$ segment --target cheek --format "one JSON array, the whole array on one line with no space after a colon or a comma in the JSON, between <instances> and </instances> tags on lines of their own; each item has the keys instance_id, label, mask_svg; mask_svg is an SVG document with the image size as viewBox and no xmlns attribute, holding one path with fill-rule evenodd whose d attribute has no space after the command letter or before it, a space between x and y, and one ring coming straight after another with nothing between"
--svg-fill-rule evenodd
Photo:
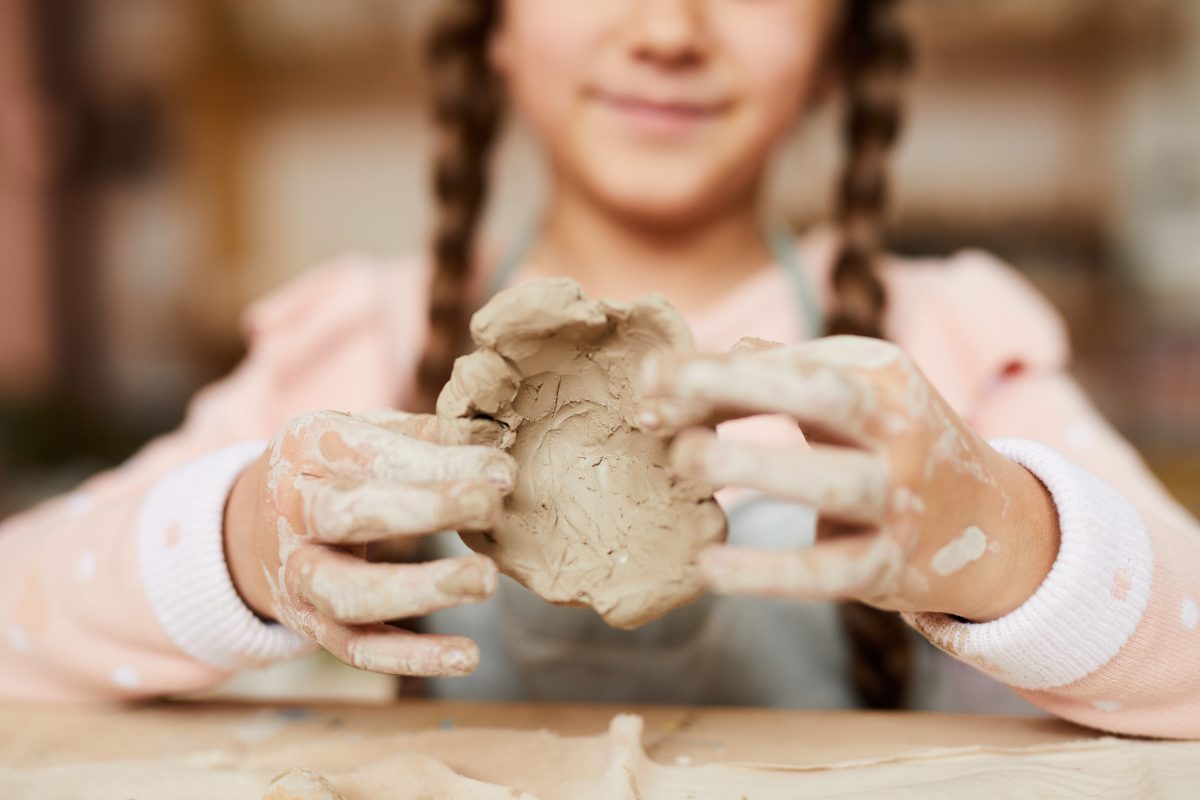
<instances>
[{"instance_id":1,"label":"cheek","mask_svg":"<svg viewBox=\"0 0 1200 800\"><path fill-rule=\"evenodd\" d=\"M519 113L537 130L543 132L556 129L568 114L586 76L589 61L611 27L615 2L565 2L561 0L510 0L505 7L505 22L501 37L499 67L506 77L509 94Z\"/></svg>"},{"instance_id":2,"label":"cheek","mask_svg":"<svg viewBox=\"0 0 1200 800\"><path fill-rule=\"evenodd\" d=\"M830 21L827 14L813 11L804 4L787 3L753 18L746 16L716 28L721 31L722 45L737 76L744 102L758 124L759 134L765 138L778 138L786 133L814 92L820 75L825 41L829 33Z\"/></svg>"}]
</instances>

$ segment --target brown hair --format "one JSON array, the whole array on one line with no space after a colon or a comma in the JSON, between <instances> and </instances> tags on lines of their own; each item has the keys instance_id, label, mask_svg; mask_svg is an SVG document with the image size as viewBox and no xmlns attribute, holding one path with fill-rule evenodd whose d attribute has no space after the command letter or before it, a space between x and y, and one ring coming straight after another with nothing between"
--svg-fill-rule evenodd
<instances>
[{"instance_id":1,"label":"brown hair","mask_svg":"<svg viewBox=\"0 0 1200 800\"><path fill-rule=\"evenodd\" d=\"M489 158L501 120L503 105L502 87L488 60L488 42L499 20L500 0L449 0L433 31L428 52L433 82L433 116L438 140L433 172L436 218L432 249L435 267L430 302L428 337L418 373L419 394L424 407L431 408L450 375L454 359L464 350L471 301L467 291L477 230L485 198ZM842 237L832 278L838 303L826 332L881 337L886 294L874 268L881 247L887 184L885 165L900 126L899 80L909 64L909 45L895 13L898 0L847 0L841 35L845 62L847 159L838 190L837 216ZM904 626L896 615L851 602L839 609L852 657L851 674L861 703L876 709L902 706L910 663Z\"/></svg>"},{"instance_id":2,"label":"brown hair","mask_svg":"<svg viewBox=\"0 0 1200 800\"><path fill-rule=\"evenodd\" d=\"M846 149L845 165L837 188L837 216L840 238L832 279L837 305L826 326L826 334L846 334L882 338L886 293L876 268L882 248L888 188L886 163L899 132L901 120L900 84L911 63L910 45L897 15L899 0L847 0L842 37L845 94L844 133ZM869 708L897 708L903 706L911 668L906 627L897 615L858 603L843 603L839 610L850 652L852 682L861 701Z\"/></svg>"},{"instance_id":3,"label":"brown hair","mask_svg":"<svg viewBox=\"0 0 1200 800\"><path fill-rule=\"evenodd\" d=\"M472 302L467 293L474 256L476 235L485 201L489 159L500 125L503 108L503 95L500 80L488 61L488 45L501 13L498 0L452 0L437 21L427 48L432 82L432 114L437 136L432 178L436 210L432 249L435 267L431 288L427 338L417 377L420 406L431 410L443 386L449 379L455 358L463 352Z\"/></svg>"}]
</instances>

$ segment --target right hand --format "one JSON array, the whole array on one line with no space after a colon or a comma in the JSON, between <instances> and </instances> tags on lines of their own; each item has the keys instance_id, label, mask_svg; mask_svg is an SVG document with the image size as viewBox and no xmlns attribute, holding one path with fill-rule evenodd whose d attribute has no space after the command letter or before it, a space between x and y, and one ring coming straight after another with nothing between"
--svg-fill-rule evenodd
<instances>
[{"instance_id":1,"label":"right hand","mask_svg":"<svg viewBox=\"0 0 1200 800\"><path fill-rule=\"evenodd\" d=\"M225 512L225 550L234 584L250 608L263 618L273 619L309 637L349 665L377 672L427 676L465 675L477 668L479 648L466 637L416 634L382 623L486 599L495 590L497 569L491 560L477 554L416 564L375 564L364 560L365 544L386 539L418 537L448 529L475 531L490 529L515 480L516 464L508 454L491 447L438 445L436 417L385 411L355 416L330 411L307 414L287 424L260 458L237 480Z\"/></svg>"}]
</instances>

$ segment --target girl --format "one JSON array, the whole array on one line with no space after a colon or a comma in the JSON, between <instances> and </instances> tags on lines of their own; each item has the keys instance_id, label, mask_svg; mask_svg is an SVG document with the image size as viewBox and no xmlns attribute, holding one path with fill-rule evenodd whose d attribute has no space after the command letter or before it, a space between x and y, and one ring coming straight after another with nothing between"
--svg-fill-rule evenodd
<instances>
[{"instance_id":1,"label":"girl","mask_svg":"<svg viewBox=\"0 0 1200 800\"><path fill-rule=\"evenodd\" d=\"M887 154L897 134L899 81L909 56L892 0L605 0L461 0L449 3L431 50L435 81L437 225L429 268L350 259L318 271L249 310L250 356L232 376L196 397L183 427L77 492L8 522L0 538L0 691L17 698L71 702L151 695L210 687L236 670L324 647L353 666L396 674L436 676L430 691L441 696L834 706L998 708L995 678L1045 710L1101 729L1161 736L1200 736L1200 532L1067 378L1065 333L1056 315L1010 269L977 252L938 262L903 262L879 252ZM674 452L681 469L757 491L722 495L731 519L731 544L701 558L715 594L632 633L607 629L590 611L552 608L496 575L495 565L444 536L431 538L431 560L407 564L367 563L363 544L490 524L514 479L514 463L498 450L438 445L430 417L374 408L428 409L462 350L468 313L503 285L553 274L573 276L593 295L621 299L660 290L687 314L703 351L720 352L742 336L791 344L779 348L753 341L734 353L649 363L641 425L679 431L701 421L759 415L723 426L721 439L685 430ZM794 240L762 222L760 199L771 156L833 77L842 76L847 100L846 167L839 188L838 226ZM495 266L476 260L475 231L486 193L487 155L501 120L501 89L542 142L553 177L549 201L530 247ZM896 610L913 629L973 670L906 634ZM419 635L381 622L423 616Z\"/></svg>"}]
</instances>

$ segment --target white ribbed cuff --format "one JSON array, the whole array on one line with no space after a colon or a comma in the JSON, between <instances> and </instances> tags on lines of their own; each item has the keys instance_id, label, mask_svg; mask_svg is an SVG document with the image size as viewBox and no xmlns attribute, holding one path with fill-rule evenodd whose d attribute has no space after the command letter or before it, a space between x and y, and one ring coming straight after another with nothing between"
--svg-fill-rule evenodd
<instances>
[{"instance_id":1,"label":"white ribbed cuff","mask_svg":"<svg viewBox=\"0 0 1200 800\"><path fill-rule=\"evenodd\" d=\"M247 607L235 589L224 556L223 523L226 500L241 472L265 451L265 442L252 442L229 447L190 461L168 473L151 489L141 509L138 533L139 572L150 604L158 620L176 645L189 656L219 669L233 671L294 657L315 648L308 639L279 624L265 623Z\"/></svg>"},{"instance_id":2,"label":"white ribbed cuff","mask_svg":"<svg viewBox=\"0 0 1200 800\"><path fill-rule=\"evenodd\" d=\"M1025 467L1047 487L1057 508L1060 532L1060 551L1045 581L1023 605L996 621L966 624L944 614L905 614L907 621L939 647L1012 686L1027 689L1050 689L1074 683L1101 668L1123 648L1139 624L1146 609L1153 578L1153 554L1146 527L1139 513L1120 492L1049 447L1027 440L1001 439L990 442L1004 456Z\"/></svg>"}]
</instances>

